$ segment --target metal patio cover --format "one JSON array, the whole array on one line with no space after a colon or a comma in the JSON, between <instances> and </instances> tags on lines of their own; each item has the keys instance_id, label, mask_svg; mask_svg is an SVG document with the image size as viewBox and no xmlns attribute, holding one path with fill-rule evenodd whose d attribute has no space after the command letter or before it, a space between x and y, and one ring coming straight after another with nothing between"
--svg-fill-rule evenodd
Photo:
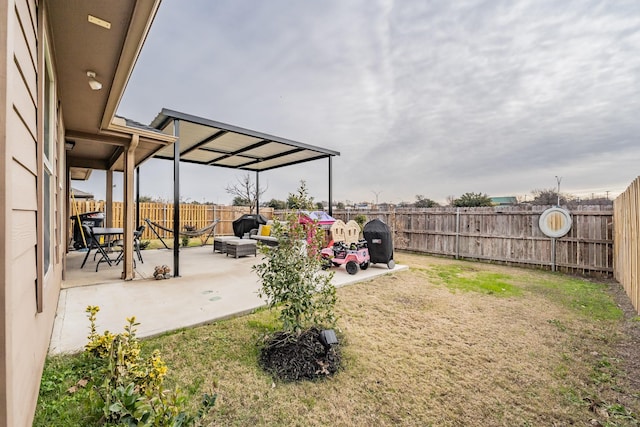
<instances>
[{"instance_id":1,"label":"metal patio cover","mask_svg":"<svg viewBox=\"0 0 640 427\"><path fill-rule=\"evenodd\" d=\"M150 126L164 133L179 136L179 161L185 162L259 172L319 159L340 156L339 152L219 122L167 109L163 109L152 122ZM174 146L170 145L160 150L153 157L174 160Z\"/></svg>"},{"instance_id":2,"label":"metal patio cover","mask_svg":"<svg viewBox=\"0 0 640 427\"><path fill-rule=\"evenodd\" d=\"M173 160L174 166L174 210L173 215L174 249L174 275L179 276L179 225L180 221L179 202L180 198L179 183L179 164L185 162L256 172L256 187L259 188L259 172L320 159L328 159L329 214L332 209L332 157L340 155L338 152L251 130L176 111L163 108L150 125L150 127L177 138L175 143L156 152L154 158Z\"/></svg>"}]
</instances>

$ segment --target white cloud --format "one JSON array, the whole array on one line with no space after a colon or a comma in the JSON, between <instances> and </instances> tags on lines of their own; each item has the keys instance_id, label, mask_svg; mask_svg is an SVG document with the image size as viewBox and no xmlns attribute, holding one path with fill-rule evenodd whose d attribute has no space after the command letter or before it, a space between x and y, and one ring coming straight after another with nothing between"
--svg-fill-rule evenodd
<instances>
[{"instance_id":1,"label":"white cloud","mask_svg":"<svg viewBox=\"0 0 640 427\"><path fill-rule=\"evenodd\" d=\"M246 0L192 1L164 0L118 113L142 122L150 122L163 106L339 151L343 154L334 161L334 199L373 200L373 190L382 192L379 200L413 200L417 193L436 200L470 191L499 195L523 194L540 187L552 188L555 174L564 176L563 190L588 192L590 188L620 191L638 174L640 118L640 4L636 1L552 0L424 2L379 0L303 2L280 0L257 2ZM269 182L268 198L285 198L304 178L318 200L326 199L326 161L263 174ZM181 189L186 198L228 201L223 188L242 172L206 171L212 177L205 186L184 176ZM145 193L164 192L166 185L146 187Z\"/></svg>"}]
</instances>

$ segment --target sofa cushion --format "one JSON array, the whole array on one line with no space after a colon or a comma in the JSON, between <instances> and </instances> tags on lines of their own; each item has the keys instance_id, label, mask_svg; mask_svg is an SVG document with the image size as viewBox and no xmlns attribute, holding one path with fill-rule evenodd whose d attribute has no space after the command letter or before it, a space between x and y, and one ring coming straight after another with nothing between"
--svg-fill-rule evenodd
<instances>
[{"instance_id":1,"label":"sofa cushion","mask_svg":"<svg viewBox=\"0 0 640 427\"><path fill-rule=\"evenodd\" d=\"M268 241L277 242L278 240L276 237L272 236L265 236L257 235L253 235L249 237L252 238L250 239L261 241Z\"/></svg>"},{"instance_id":2,"label":"sofa cushion","mask_svg":"<svg viewBox=\"0 0 640 427\"><path fill-rule=\"evenodd\" d=\"M261 236L270 236L271 234L271 225L260 225L260 227L258 233Z\"/></svg>"}]
</instances>

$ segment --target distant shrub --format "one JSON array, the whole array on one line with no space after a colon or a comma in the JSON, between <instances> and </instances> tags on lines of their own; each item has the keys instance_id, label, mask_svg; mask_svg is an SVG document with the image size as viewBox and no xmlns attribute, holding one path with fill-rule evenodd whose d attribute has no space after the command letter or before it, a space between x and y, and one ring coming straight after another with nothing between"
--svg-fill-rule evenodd
<instances>
[{"instance_id":1,"label":"distant shrub","mask_svg":"<svg viewBox=\"0 0 640 427\"><path fill-rule=\"evenodd\" d=\"M362 231L364 226L367 222L368 220L365 214L358 214L353 218L356 223L360 226L361 231Z\"/></svg>"}]
</instances>

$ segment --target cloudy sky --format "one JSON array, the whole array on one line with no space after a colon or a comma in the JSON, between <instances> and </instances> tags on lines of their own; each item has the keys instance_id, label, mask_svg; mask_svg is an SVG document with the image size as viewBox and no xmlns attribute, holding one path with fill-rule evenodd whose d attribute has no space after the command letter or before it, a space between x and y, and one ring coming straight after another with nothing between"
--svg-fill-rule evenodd
<instances>
[{"instance_id":1,"label":"cloudy sky","mask_svg":"<svg viewBox=\"0 0 640 427\"><path fill-rule=\"evenodd\" d=\"M143 123L150 123L163 107L339 151L342 155L334 161L334 200L359 202L380 200L389 202L414 201L417 194L442 202L467 192L482 192L491 196L530 195L532 190L556 187L556 176L562 177L561 191L583 196L621 193L640 173L640 4L639 0L322 0L237 0L197 1L163 0L117 113ZM260 174L260 182L269 185L264 199L284 199L305 179L315 200L327 200L328 162L324 160ZM186 165L182 167L181 192L184 200L231 202L224 188L241 176L242 172ZM141 194L172 199L172 163L155 159L142 167ZM75 187L104 194L104 174L96 173L88 184L74 183Z\"/></svg>"}]
</instances>

